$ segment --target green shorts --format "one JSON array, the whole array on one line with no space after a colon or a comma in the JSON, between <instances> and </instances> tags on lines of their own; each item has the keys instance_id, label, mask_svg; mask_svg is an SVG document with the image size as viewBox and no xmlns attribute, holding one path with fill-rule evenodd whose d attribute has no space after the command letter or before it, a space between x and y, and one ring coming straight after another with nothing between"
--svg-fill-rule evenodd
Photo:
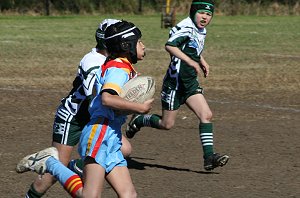
<instances>
[{"instance_id":1,"label":"green shorts","mask_svg":"<svg viewBox=\"0 0 300 198\"><path fill-rule=\"evenodd\" d=\"M178 110L181 105L184 104L189 97L196 94L203 94L203 90L204 91L202 87L200 87L199 83L196 79L188 83L185 83L179 84L178 89L163 85L161 93L161 97L162 109L165 110Z\"/></svg>"},{"instance_id":2,"label":"green shorts","mask_svg":"<svg viewBox=\"0 0 300 198\"><path fill-rule=\"evenodd\" d=\"M89 121L89 115L86 108L86 112L77 113L76 117L70 113L63 105L60 105L57 110L56 113L53 126L53 137L52 135L53 142L56 142L64 145L73 146L77 145L79 141L82 131L85 126Z\"/></svg>"}]
</instances>

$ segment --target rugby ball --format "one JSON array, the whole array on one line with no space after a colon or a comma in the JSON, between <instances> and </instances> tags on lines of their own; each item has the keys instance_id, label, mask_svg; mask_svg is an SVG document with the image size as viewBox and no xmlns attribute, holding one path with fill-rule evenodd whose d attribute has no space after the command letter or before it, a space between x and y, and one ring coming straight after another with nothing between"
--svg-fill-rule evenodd
<instances>
[{"instance_id":1,"label":"rugby ball","mask_svg":"<svg viewBox=\"0 0 300 198\"><path fill-rule=\"evenodd\" d=\"M144 103L145 101L150 99L153 98L155 91L155 81L153 77L149 76L138 76L130 80L123 86L121 91L120 96L121 97L129 101L140 103Z\"/></svg>"}]
</instances>

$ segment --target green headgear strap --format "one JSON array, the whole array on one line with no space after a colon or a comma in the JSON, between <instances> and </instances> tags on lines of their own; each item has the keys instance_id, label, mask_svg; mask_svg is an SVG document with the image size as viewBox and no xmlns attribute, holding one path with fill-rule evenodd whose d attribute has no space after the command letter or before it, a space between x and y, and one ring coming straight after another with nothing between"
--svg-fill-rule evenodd
<instances>
[{"instance_id":1,"label":"green headgear strap","mask_svg":"<svg viewBox=\"0 0 300 198\"><path fill-rule=\"evenodd\" d=\"M213 14L214 12L214 1L212 0L193 0L190 8L190 17L195 24L195 17L196 13L201 12L207 12Z\"/></svg>"},{"instance_id":2,"label":"green headgear strap","mask_svg":"<svg viewBox=\"0 0 300 198\"><path fill-rule=\"evenodd\" d=\"M208 12L212 14L214 13L214 5L210 3L204 2L193 2L192 5L193 6L196 8L197 8L197 12L202 12L200 11Z\"/></svg>"}]
</instances>

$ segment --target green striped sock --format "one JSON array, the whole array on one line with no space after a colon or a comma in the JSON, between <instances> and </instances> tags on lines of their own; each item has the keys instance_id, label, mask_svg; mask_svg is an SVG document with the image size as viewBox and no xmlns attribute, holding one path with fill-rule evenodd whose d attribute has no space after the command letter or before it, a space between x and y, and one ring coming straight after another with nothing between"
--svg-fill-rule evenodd
<instances>
[{"instance_id":1,"label":"green striped sock","mask_svg":"<svg viewBox=\"0 0 300 198\"><path fill-rule=\"evenodd\" d=\"M134 122L137 127L140 128L146 126L146 127L150 127L159 129L160 128L159 123L159 121L161 118L162 117L156 114L150 114L148 115L142 115L137 118L136 119Z\"/></svg>"},{"instance_id":2,"label":"green striped sock","mask_svg":"<svg viewBox=\"0 0 300 198\"><path fill-rule=\"evenodd\" d=\"M200 123L199 128L200 139L202 144L204 156L204 158L213 154L214 153L213 148L213 127L212 123Z\"/></svg>"}]
</instances>

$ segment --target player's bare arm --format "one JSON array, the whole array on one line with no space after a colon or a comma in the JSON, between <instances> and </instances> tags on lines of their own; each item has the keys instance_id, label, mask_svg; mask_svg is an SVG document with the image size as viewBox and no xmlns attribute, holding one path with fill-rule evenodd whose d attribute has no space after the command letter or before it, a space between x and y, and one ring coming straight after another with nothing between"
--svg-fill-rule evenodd
<instances>
[{"instance_id":1,"label":"player's bare arm","mask_svg":"<svg viewBox=\"0 0 300 198\"><path fill-rule=\"evenodd\" d=\"M107 92L103 92L102 95L102 104L111 108L116 109L123 112L128 112L144 114L149 112L151 110L154 99L152 99L148 100L143 103L137 103L128 101L122 98L117 95L113 95Z\"/></svg>"},{"instance_id":2,"label":"player's bare arm","mask_svg":"<svg viewBox=\"0 0 300 198\"><path fill-rule=\"evenodd\" d=\"M197 62L193 60L185 54L177 47L172 46L168 45L165 46L166 51L168 51L171 55L175 56L185 62L190 66L194 68L198 75L199 73L200 75L200 66L198 62L197 64Z\"/></svg>"}]
</instances>

